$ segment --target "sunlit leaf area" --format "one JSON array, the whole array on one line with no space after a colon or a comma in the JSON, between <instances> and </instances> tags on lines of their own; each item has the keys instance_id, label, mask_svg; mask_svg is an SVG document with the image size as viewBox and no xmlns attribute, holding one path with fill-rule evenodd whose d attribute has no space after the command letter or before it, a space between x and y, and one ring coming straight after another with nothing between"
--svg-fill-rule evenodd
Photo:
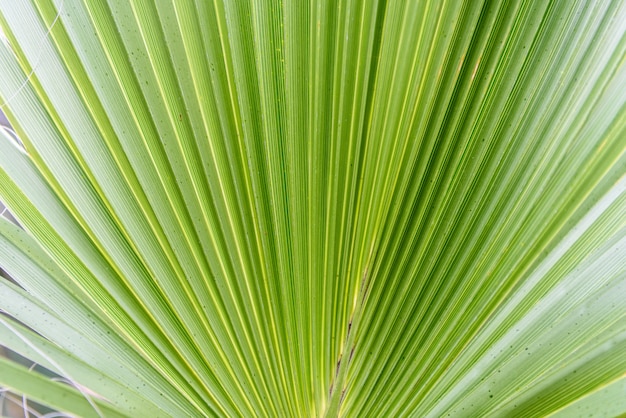
<instances>
[{"instance_id":1,"label":"sunlit leaf area","mask_svg":"<svg viewBox=\"0 0 626 418\"><path fill-rule=\"evenodd\" d=\"M0 297L0 415L10 417L546 417L626 417L626 0L542 0L0 0L0 108L7 118L0 130Z\"/></svg>"}]
</instances>

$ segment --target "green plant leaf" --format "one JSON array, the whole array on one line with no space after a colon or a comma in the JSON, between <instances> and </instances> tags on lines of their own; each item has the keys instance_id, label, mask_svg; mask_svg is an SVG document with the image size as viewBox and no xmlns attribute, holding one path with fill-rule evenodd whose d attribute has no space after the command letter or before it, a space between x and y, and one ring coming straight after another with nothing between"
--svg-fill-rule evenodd
<instances>
[{"instance_id":1,"label":"green plant leaf","mask_svg":"<svg viewBox=\"0 0 626 418\"><path fill-rule=\"evenodd\" d=\"M592 410L608 416L626 413L626 298L626 4L622 1L396 1L160 1L0 0L0 102L15 131L0 133L0 196L23 229L0 219L0 265L18 284L0 282L0 343L64 378L68 385L1 359L0 384L42 403L81 416L575 416Z\"/></svg>"},{"instance_id":2,"label":"green plant leaf","mask_svg":"<svg viewBox=\"0 0 626 418\"><path fill-rule=\"evenodd\" d=\"M14 363L0 357L0 368L2 379L0 383L4 385L9 384L11 388L26 394L31 397L37 400L58 408L69 410L78 415L87 417L91 416L95 417L100 416L120 417L124 415L117 411L108 403L91 400L88 404L88 396L81 393L75 389L63 384L49 380L36 373L31 373L28 369L18 366Z\"/></svg>"}]
</instances>

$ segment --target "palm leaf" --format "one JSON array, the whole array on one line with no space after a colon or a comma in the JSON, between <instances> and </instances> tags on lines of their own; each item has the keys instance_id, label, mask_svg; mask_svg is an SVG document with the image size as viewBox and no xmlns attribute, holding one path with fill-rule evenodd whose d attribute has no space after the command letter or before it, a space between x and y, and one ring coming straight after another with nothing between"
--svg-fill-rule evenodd
<instances>
[{"instance_id":1,"label":"palm leaf","mask_svg":"<svg viewBox=\"0 0 626 418\"><path fill-rule=\"evenodd\" d=\"M16 133L4 132L0 141L0 197L24 229L0 219L0 264L20 285L0 281L0 343L63 377L63 384L5 360L0 361L0 384L46 405L81 416L514 416L575 415L598 410L607 415L626 413L626 242L626 139L626 4L621 1L354 1L275 2L267 0L154 2L147 0L96 2L70 0L0 2L0 98Z\"/></svg>"}]
</instances>

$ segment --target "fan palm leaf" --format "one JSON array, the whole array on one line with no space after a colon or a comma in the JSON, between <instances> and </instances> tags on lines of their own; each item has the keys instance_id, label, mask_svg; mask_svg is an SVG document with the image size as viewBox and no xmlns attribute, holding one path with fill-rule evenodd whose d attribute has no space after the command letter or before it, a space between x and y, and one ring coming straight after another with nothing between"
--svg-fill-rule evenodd
<instances>
[{"instance_id":1,"label":"fan palm leaf","mask_svg":"<svg viewBox=\"0 0 626 418\"><path fill-rule=\"evenodd\" d=\"M626 3L622 1L326 1L152 1L0 0L0 98L15 132L3 131L0 143L0 197L21 225L0 221L0 264L17 282L0 281L0 344L61 376L58 380L1 358L0 385L36 401L79 416L515 416L576 415L595 410L610 416L626 412L626 177Z\"/></svg>"}]
</instances>

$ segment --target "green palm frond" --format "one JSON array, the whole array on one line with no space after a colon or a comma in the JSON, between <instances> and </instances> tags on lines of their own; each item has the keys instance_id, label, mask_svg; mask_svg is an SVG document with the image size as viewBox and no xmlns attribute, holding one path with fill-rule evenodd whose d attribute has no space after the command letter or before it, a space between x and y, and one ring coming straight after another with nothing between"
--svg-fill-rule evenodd
<instances>
[{"instance_id":1,"label":"green palm frond","mask_svg":"<svg viewBox=\"0 0 626 418\"><path fill-rule=\"evenodd\" d=\"M0 197L24 229L0 218L0 265L19 285L0 280L0 344L63 377L58 380L0 358L0 385L56 409L80 416L352 416L576 416L593 412L612 417L626 412L626 3L622 1L384 1L175 0L163 1L0 0L0 101L16 132L0 133Z\"/></svg>"}]
</instances>

